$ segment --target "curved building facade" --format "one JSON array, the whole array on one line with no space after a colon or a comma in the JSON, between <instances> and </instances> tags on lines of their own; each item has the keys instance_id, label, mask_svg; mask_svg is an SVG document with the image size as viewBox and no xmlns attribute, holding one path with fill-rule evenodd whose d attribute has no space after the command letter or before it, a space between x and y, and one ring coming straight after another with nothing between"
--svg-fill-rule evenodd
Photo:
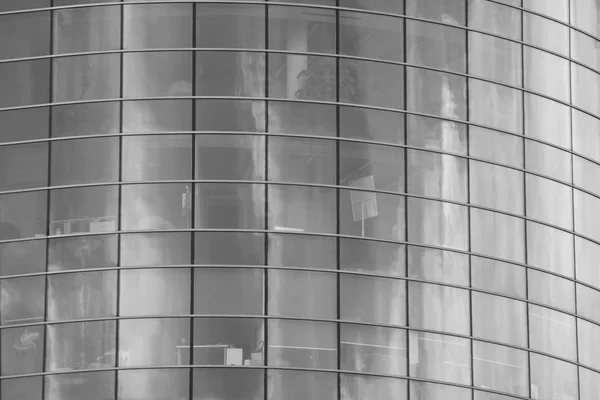
<instances>
[{"instance_id":1,"label":"curved building facade","mask_svg":"<svg viewBox=\"0 0 600 400\"><path fill-rule=\"evenodd\" d=\"M39 400L596 400L600 394L600 88L600 0L342 0L218 1L1 0L0 9L0 399Z\"/></svg>"}]
</instances>

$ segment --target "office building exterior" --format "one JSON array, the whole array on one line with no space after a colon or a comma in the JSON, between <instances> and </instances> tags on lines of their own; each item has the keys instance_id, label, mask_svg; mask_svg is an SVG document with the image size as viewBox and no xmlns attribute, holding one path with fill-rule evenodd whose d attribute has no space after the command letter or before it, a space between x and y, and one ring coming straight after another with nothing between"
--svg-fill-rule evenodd
<instances>
[{"instance_id":1,"label":"office building exterior","mask_svg":"<svg viewBox=\"0 0 600 400\"><path fill-rule=\"evenodd\" d=\"M388 400L596 400L600 394L600 177L600 0L367 0L191 1L4 0L0 1L0 399L5 400Z\"/></svg>"}]
</instances>

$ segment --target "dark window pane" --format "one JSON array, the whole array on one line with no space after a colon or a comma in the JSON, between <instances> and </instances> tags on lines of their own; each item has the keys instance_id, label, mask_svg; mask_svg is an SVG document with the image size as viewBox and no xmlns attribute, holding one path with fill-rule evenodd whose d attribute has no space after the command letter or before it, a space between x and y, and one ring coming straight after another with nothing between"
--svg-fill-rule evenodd
<instances>
[{"instance_id":1,"label":"dark window pane","mask_svg":"<svg viewBox=\"0 0 600 400\"><path fill-rule=\"evenodd\" d=\"M264 234L227 232L197 232L194 234L195 240L195 256L194 263L199 264L226 265L264 265L265 246L264 243L265 239Z\"/></svg>"},{"instance_id":2,"label":"dark window pane","mask_svg":"<svg viewBox=\"0 0 600 400\"><path fill-rule=\"evenodd\" d=\"M42 372L43 368L44 338L44 326L27 326L27 327L4 329L0 330L0 339L2 355L0 366L0 372L3 376L36 373ZM25 320L18 323L29 323L34 321L29 320ZM4 379L1 386L4 388Z\"/></svg>"},{"instance_id":3,"label":"dark window pane","mask_svg":"<svg viewBox=\"0 0 600 400\"><path fill-rule=\"evenodd\" d=\"M40 107L36 108L5 111L0 112L0 143L4 143L16 141L41 139L48 137L49 108L45 107Z\"/></svg>"},{"instance_id":4,"label":"dark window pane","mask_svg":"<svg viewBox=\"0 0 600 400\"><path fill-rule=\"evenodd\" d=\"M199 99L195 100L196 124L196 130L203 131L264 132L266 124L265 101L257 101L241 100L205 100ZM210 80L206 80L205 87L210 91Z\"/></svg>"},{"instance_id":5,"label":"dark window pane","mask_svg":"<svg viewBox=\"0 0 600 400\"><path fill-rule=\"evenodd\" d=\"M383 107L400 110L404 108L404 67L396 65L367 61L344 59L340 59L340 69L341 75L339 101L360 104Z\"/></svg>"},{"instance_id":6,"label":"dark window pane","mask_svg":"<svg viewBox=\"0 0 600 400\"><path fill-rule=\"evenodd\" d=\"M144 181L149 180L192 179L192 155L191 148L192 136L176 135L162 136L155 135L151 136L141 136L123 137L122 142L122 181Z\"/></svg>"},{"instance_id":7,"label":"dark window pane","mask_svg":"<svg viewBox=\"0 0 600 400\"><path fill-rule=\"evenodd\" d=\"M312 52L317 53L335 53L335 11L328 9L313 9L304 7L276 6L269 6L269 48L298 53ZM292 56L287 59L296 62L288 63L287 70L289 74L296 69L299 73L302 69L302 61L307 56Z\"/></svg>"},{"instance_id":8,"label":"dark window pane","mask_svg":"<svg viewBox=\"0 0 600 400\"><path fill-rule=\"evenodd\" d=\"M192 100L169 100L123 101L123 132L132 133L157 132L184 131L188 131L192 130ZM170 95L184 96L191 95L185 84L176 84L175 91Z\"/></svg>"},{"instance_id":9,"label":"dark window pane","mask_svg":"<svg viewBox=\"0 0 600 400\"><path fill-rule=\"evenodd\" d=\"M340 27L339 25L340 45L339 53L346 55L402 62L404 57L403 44L403 27L404 21L400 18L369 14L344 11L340 11L339 15Z\"/></svg>"},{"instance_id":10,"label":"dark window pane","mask_svg":"<svg viewBox=\"0 0 600 400\"><path fill-rule=\"evenodd\" d=\"M230 400L238 399L251 400L264 400L264 371L260 370L224 369L196 369L194 372L194 383L193 391L194 395L193 400L215 399ZM230 383L235 382L235 384Z\"/></svg>"},{"instance_id":11,"label":"dark window pane","mask_svg":"<svg viewBox=\"0 0 600 400\"><path fill-rule=\"evenodd\" d=\"M6 63L0 64L0 107L8 107L47 103L50 101L49 96L49 60L38 60Z\"/></svg>"},{"instance_id":12,"label":"dark window pane","mask_svg":"<svg viewBox=\"0 0 600 400\"><path fill-rule=\"evenodd\" d=\"M404 280L342 274L340 278L340 318L345 320L395 325L406 325L406 284Z\"/></svg>"},{"instance_id":13,"label":"dark window pane","mask_svg":"<svg viewBox=\"0 0 600 400\"><path fill-rule=\"evenodd\" d=\"M274 315L290 317L330 319L335 319L337 314L337 298L336 293L337 283L336 274L307 271L289 271L272 269L268 271L268 303L267 308L270 315Z\"/></svg>"},{"instance_id":14,"label":"dark window pane","mask_svg":"<svg viewBox=\"0 0 600 400\"><path fill-rule=\"evenodd\" d=\"M120 7L115 6L111 7L88 7L56 10L53 15L54 35L54 54L110 50L114 50L120 48L121 16Z\"/></svg>"},{"instance_id":15,"label":"dark window pane","mask_svg":"<svg viewBox=\"0 0 600 400\"><path fill-rule=\"evenodd\" d=\"M412 16L439 21L446 23L464 25L465 21L465 4L464 0L406 0L407 14Z\"/></svg>"},{"instance_id":16,"label":"dark window pane","mask_svg":"<svg viewBox=\"0 0 600 400\"><path fill-rule=\"evenodd\" d=\"M101 400L112 399L114 395L115 377L115 373L111 371L102 371L98 372L90 372L59 375L50 375L46 376L44 400L78 400L83 398L91 400Z\"/></svg>"},{"instance_id":17,"label":"dark window pane","mask_svg":"<svg viewBox=\"0 0 600 400\"><path fill-rule=\"evenodd\" d=\"M465 72L466 60L466 37L463 30L435 24L407 20L407 55L409 63L459 72ZM435 1L440 4L446 4L443 2Z\"/></svg>"},{"instance_id":18,"label":"dark window pane","mask_svg":"<svg viewBox=\"0 0 600 400\"><path fill-rule=\"evenodd\" d=\"M91 104L80 104L60 106L54 106L52 109L52 137L77 136L112 134L119 132L119 103L93 103Z\"/></svg>"},{"instance_id":19,"label":"dark window pane","mask_svg":"<svg viewBox=\"0 0 600 400\"><path fill-rule=\"evenodd\" d=\"M340 107L340 133L342 137L368 140L398 144L402 144L405 142L404 125L404 114L400 113L385 111L367 109L363 109L356 107ZM421 129L420 134L424 133Z\"/></svg>"},{"instance_id":20,"label":"dark window pane","mask_svg":"<svg viewBox=\"0 0 600 400\"><path fill-rule=\"evenodd\" d=\"M196 150L196 179L220 179L243 180L263 180L265 175L265 137L250 135L213 135L204 134L195 136Z\"/></svg>"},{"instance_id":21,"label":"dark window pane","mask_svg":"<svg viewBox=\"0 0 600 400\"><path fill-rule=\"evenodd\" d=\"M33 241L23 241L9 242L0 244L0 276L5 276L28 273L43 272L45 269L44 265L46 257L46 244L44 240L35 240ZM0 222L0 240L17 239L14 235L18 234L14 225L4 222Z\"/></svg>"},{"instance_id":22,"label":"dark window pane","mask_svg":"<svg viewBox=\"0 0 600 400\"><path fill-rule=\"evenodd\" d=\"M8 231L4 231L8 226L4 226L2 240L7 240L46 235L46 212L47 196L46 192L39 192L31 192L0 195L0 208L2 215L2 222L12 225Z\"/></svg>"},{"instance_id":23,"label":"dark window pane","mask_svg":"<svg viewBox=\"0 0 600 400\"><path fill-rule=\"evenodd\" d=\"M99 138L55 141L51 143L51 185L55 186L64 185L107 182L113 182L118 181L119 138L114 137Z\"/></svg>"},{"instance_id":24,"label":"dark window pane","mask_svg":"<svg viewBox=\"0 0 600 400\"><path fill-rule=\"evenodd\" d=\"M340 268L344 270L399 276L405 276L405 246L398 244L357 239L340 238Z\"/></svg>"},{"instance_id":25,"label":"dark window pane","mask_svg":"<svg viewBox=\"0 0 600 400\"><path fill-rule=\"evenodd\" d=\"M263 314L263 286L264 278L262 269L206 268L195 268L194 273L194 314L207 314L258 315Z\"/></svg>"},{"instance_id":26,"label":"dark window pane","mask_svg":"<svg viewBox=\"0 0 600 400\"><path fill-rule=\"evenodd\" d=\"M338 399L337 380L337 375L333 373L315 372L301 371L269 370L267 378L267 394L268 392L267 400L277 400L281 399L292 400L318 399L321 400L333 400Z\"/></svg>"},{"instance_id":27,"label":"dark window pane","mask_svg":"<svg viewBox=\"0 0 600 400\"><path fill-rule=\"evenodd\" d=\"M264 53L235 52L196 51L196 96L233 96L256 97L264 97L266 76L265 57Z\"/></svg>"},{"instance_id":28,"label":"dark window pane","mask_svg":"<svg viewBox=\"0 0 600 400\"><path fill-rule=\"evenodd\" d=\"M50 54L50 12L46 11L44 12L31 12L18 14L0 15L0 59L6 59L39 56ZM0 8L1 11L6 6L3 4ZM19 8L26 8L25 4Z\"/></svg>"},{"instance_id":29,"label":"dark window pane","mask_svg":"<svg viewBox=\"0 0 600 400\"><path fill-rule=\"evenodd\" d=\"M311 236L284 234L269 234L268 265L276 266L306 268L329 269L336 269L336 239L331 237Z\"/></svg>"},{"instance_id":30,"label":"dark window pane","mask_svg":"<svg viewBox=\"0 0 600 400\"><path fill-rule=\"evenodd\" d=\"M207 4L196 4L196 46L203 48L241 48L260 49L265 47L265 6L253 5Z\"/></svg>"},{"instance_id":31,"label":"dark window pane","mask_svg":"<svg viewBox=\"0 0 600 400\"><path fill-rule=\"evenodd\" d=\"M22 10L40 8L50 7L50 0L31 0L24 3L22 0L5 0L0 3L0 11L5 11Z\"/></svg>"},{"instance_id":32,"label":"dark window pane","mask_svg":"<svg viewBox=\"0 0 600 400\"><path fill-rule=\"evenodd\" d=\"M325 101L336 101L337 86L336 81L336 59L331 57L325 57L310 55L305 55L269 53L269 96L275 98L295 99ZM353 94L354 88L353 83L355 78L352 74L354 65L348 61L344 61L340 67L340 74L347 78L348 85L339 88L345 96L340 96L343 101L347 101Z\"/></svg>"},{"instance_id":33,"label":"dark window pane","mask_svg":"<svg viewBox=\"0 0 600 400\"><path fill-rule=\"evenodd\" d=\"M260 319L240 318L194 318L194 355L193 359L194 365L250 365L259 366L263 365L264 343L264 321Z\"/></svg>"},{"instance_id":34,"label":"dark window pane","mask_svg":"<svg viewBox=\"0 0 600 400\"><path fill-rule=\"evenodd\" d=\"M3 380L0 386L0 397L4 400L20 400L24 399L31 400L42 400L42 381L43 377L39 376L35 377L10 379ZM21 0L18 0L20 4Z\"/></svg>"},{"instance_id":35,"label":"dark window pane","mask_svg":"<svg viewBox=\"0 0 600 400\"><path fill-rule=\"evenodd\" d=\"M155 369L157 370L140 370L118 371L118 399L123 400L154 400L177 399L187 399L189 395L189 381L190 375L189 371L185 369L167 370Z\"/></svg>"},{"instance_id":36,"label":"dark window pane","mask_svg":"<svg viewBox=\"0 0 600 400\"><path fill-rule=\"evenodd\" d=\"M0 190L13 190L29 188L42 187L47 186L48 143L36 143L34 144L28 144L9 146L0 146Z\"/></svg>"},{"instance_id":37,"label":"dark window pane","mask_svg":"<svg viewBox=\"0 0 600 400\"><path fill-rule=\"evenodd\" d=\"M295 138L273 137L268 140L268 152L269 160L268 164L269 180L273 181L292 182L327 184L335 184L336 158L336 143L329 140Z\"/></svg>"},{"instance_id":38,"label":"dark window pane","mask_svg":"<svg viewBox=\"0 0 600 400\"><path fill-rule=\"evenodd\" d=\"M275 133L323 136L336 136L336 114L334 106L320 104L316 104L293 102L269 101L268 108L268 131Z\"/></svg>"},{"instance_id":39,"label":"dark window pane","mask_svg":"<svg viewBox=\"0 0 600 400\"><path fill-rule=\"evenodd\" d=\"M252 184L235 184L202 183L195 185L196 195L196 214L195 227L213 229L264 229L264 203L265 189L264 185Z\"/></svg>"},{"instance_id":40,"label":"dark window pane","mask_svg":"<svg viewBox=\"0 0 600 400\"><path fill-rule=\"evenodd\" d=\"M341 375L341 400L348 400L372 398L382 399L391 398L402 400L406 398L407 384L405 380L390 378L359 376L354 375Z\"/></svg>"}]
</instances>

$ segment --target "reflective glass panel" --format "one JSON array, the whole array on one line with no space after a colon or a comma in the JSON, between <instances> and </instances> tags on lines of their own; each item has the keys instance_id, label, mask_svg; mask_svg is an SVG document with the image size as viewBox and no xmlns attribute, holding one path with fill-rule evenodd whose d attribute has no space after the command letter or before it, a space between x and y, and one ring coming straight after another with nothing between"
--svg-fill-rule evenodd
<instances>
[{"instance_id":1,"label":"reflective glass panel","mask_svg":"<svg viewBox=\"0 0 600 400\"><path fill-rule=\"evenodd\" d=\"M537 350L564 358L576 360L576 334L575 317L548 309L530 304L529 307L529 320L530 348Z\"/></svg>"},{"instance_id":2,"label":"reflective glass panel","mask_svg":"<svg viewBox=\"0 0 600 400\"><path fill-rule=\"evenodd\" d=\"M42 372L43 368L44 340L44 326L25 326L27 327L13 328L0 330L0 339L2 355L0 363L0 373L5 376L37 373ZM34 320L24 320L16 323L29 323L34 322ZM4 386L5 379L2 382L2 390ZM3 298L5 293L3 289Z\"/></svg>"},{"instance_id":3,"label":"reflective glass panel","mask_svg":"<svg viewBox=\"0 0 600 400\"><path fill-rule=\"evenodd\" d=\"M577 380L577 366L548 357L532 353L530 356L531 382L532 393L537 393L540 399L549 398L571 398L578 399Z\"/></svg>"},{"instance_id":4,"label":"reflective glass panel","mask_svg":"<svg viewBox=\"0 0 600 400\"><path fill-rule=\"evenodd\" d=\"M522 81L522 46L517 43L496 37L475 32L469 32L469 73L484 78L515 86L520 86Z\"/></svg>"},{"instance_id":5,"label":"reflective glass panel","mask_svg":"<svg viewBox=\"0 0 600 400\"><path fill-rule=\"evenodd\" d=\"M36 143L32 144L25 144L10 146L0 146L0 191L7 190L14 190L47 186L48 145L45 143Z\"/></svg>"},{"instance_id":6,"label":"reflective glass panel","mask_svg":"<svg viewBox=\"0 0 600 400\"><path fill-rule=\"evenodd\" d=\"M124 48L129 49L163 48L176 47L183 48L192 46L192 26L193 22L192 15L192 4L141 4L137 5L127 5L123 6L124 40Z\"/></svg>"},{"instance_id":7,"label":"reflective glass panel","mask_svg":"<svg viewBox=\"0 0 600 400\"><path fill-rule=\"evenodd\" d=\"M473 327L473 336L523 347L527 346L527 307L526 303L506 298L499 296L495 296L477 292L472 292L472 299Z\"/></svg>"},{"instance_id":8,"label":"reflective glass panel","mask_svg":"<svg viewBox=\"0 0 600 400\"><path fill-rule=\"evenodd\" d=\"M195 179L202 179L260 180L264 180L265 174L265 137L250 135L229 135L221 134L217 135L203 134L195 137L196 152Z\"/></svg>"},{"instance_id":9,"label":"reflective glass panel","mask_svg":"<svg viewBox=\"0 0 600 400\"><path fill-rule=\"evenodd\" d=\"M330 140L279 137L271 137L268 141L268 178L272 181L329 184L335 184L336 160L336 143Z\"/></svg>"},{"instance_id":10,"label":"reflective glass panel","mask_svg":"<svg viewBox=\"0 0 600 400\"><path fill-rule=\"evenodd\" d=\"M405 246L398 244L358 239L340 238L340 268L344 270L381 274L396 276L405 276Z\"/></svg>"},{"instance_id":11,"label":"reflective glass panel","mask_svg":"<svg viewBox=\"0 0 600 400\"><path fill-rule=\"evenodd\" d=\"M93 55L58 58L53 59L53 95L52 100L56 102L118 98L120 89L120 66L121 58L120 54L99 54Z\"/></svg>"},{"instance_id":12,"label":"reflective glass panel","mask_svg":"<svg viewBox=\"0 0 600 400\"><path fill-rule=\"evenodd\" d=\"M0 112L0 143L6 143L16 141L41 139L48 137L49 127L49 107L39 107L28 109L20 109Z\"/></svg>"},{"instance_id":13,"label":"reflective glass panel","mask_svg":"<svg viewBox=\"0 0 600 400\"><path fill-rule=\"evenodd\" d=\"M45 235L46 229L46 211L47 197L46 192L40 191L38 192L28 192L0 195L0 214L3 225L2 230L2 240L8 240ZM17 252L11 256L20 256Z\"/></svg>"},{"instance_id":14,"label":"reflective glass panel","mask_svg":"<svg viewBox=\"0 0 600 400\"><path fill-rule=\"evenodd\" d=\"M231 52L197 51L195 55L196 59L196 96L227 96L264 97L265 93L266 69L265 53L247 52ZM246 118L253 120L264 119L264 102L254 104ZM269 94L274 97L275 88L269 87ZM279 66L269 69L270 73L279 70ZM270 63L275 56L269 57ZM263 106L258 108L259 104Z\"/></svg>"},{"instance_id":15,"label":"reflective glass panel","mask_svg":"<svg viewBox=\"0 0 600 400\"><path fill-rule=\"evenodd\" d=\"M53 42L54 48L52 53L57 54L112 50L120 49L121 11L117 5L110 7L89 7L60 9L54 11L53 20L54 37Z\"/></svg>"},{"instance_id":16,"label":"reflective glass panel","mask_svg":"<svg viewBox=\"0 0 600 400\"><path fill-rule=\"evenodd\" d=\"M49 72L50 63L48 59L43 60L38 60L4 63L0 64L0 108L47 103L49 102ZM54 86L55 90L60 90L60 82L55 82L59 84Z\"/></svg>"},{"instance_id":17,"label":"reflective glass panel","mask_svg":"<svg viewBox=\"0 0 600 400\"><path fill-rule=\"evenodd\" d=\"M256 233L222 232L194 232L195 245L194 260L195 264L230 265L264 265L265 247L265 235Z\"/></svg>"},{"instance_id":18,"label":"reflective glass panel","mask_svg":"<svg viewBox=\"0 0 600 400\"><path fill-rule=\"evenodd\" d=\"M339 54L402 62L404 53L403 48L404 41L403 38L403 20L396 17L389 17L385 16L344 11L339 11L339 42ZM331 48L335 51L335 47Z\"/></svg>"},{"instance_id":19,"label":"reflective glass panel","mask_svg":"<svg viewBox=\"0 0 600 400\"><path fill-rule=\"evenodd\" d=\"M529 385L528 356L527 352L507 347L494 345L487 343L474 341L473 345L474 369L474 385L477 386L527 397L529 393Z\"/></svg>"},{"instance_id":20,"label":"reflective glass panel","mask_svg":"<svg viewBox=\"0 0 600 400\"><path fill-rule=\"evenodd\" d=\"M265 47L265 6L253 5L211 4L196 4L196 47L209 48L243 48L260 49Z\"/></svg>"},{"instance_id":21,"label":"reflective glass panel","mask_svg":"<svg viewBox=\"0 0 600 400\"><path fill-rule=\"evenodd\" d=\"M334 10L326 9L314 9L302 7L278 6L269 6L269 38L269 48L289 51L295 53L304 53L308 52L319 53L335 53L336 15ZM302 64L307 60L307 56L297 55L288 55L287 74L302 71Z\"/></svg>"},{"instance_id":22,"label":"reflective glass panel","mask_svg":"<svg viewBox=\"0 0 600 400\"><path fill-rule=\"evenodd\" d=\"M121 224L123 230L161 230L182 229L191 228L191 184L149 184L147 185L127 185L122 187L122 201Z\"/></svg>"},{"instance_id":23,"label":"reflective glass panel","mask_svg":"<svg viewBox=\"0 0 600 400\"><path fill-rule=\"evenodd\" d=\"M299 232L336 233L336 193L335 189L313 187L274 185L268 187L269 215L269 229L278 231Z\"/></svg>"},{"instance_id":24,"label":"reflective glass panel","mask_svg":"<svg viewBox=\"0 0 600 400\"><path fill-rule=\"evenodd\" d=\"M409 63L459 72L464 72L466 65L466 37L463 30L440 25L410 20L406 20L407 42L407 55ZM421 1L413 1L418 4L424 3Z\"/></svg>"},{"instance_id":25,"label":"reflective glass panel","mask_svg":"<svg viewBox=\"0 0 600 400\"><path fill-rule=\"evenodd\" d=\"M123 111L123 132L133 133L154 132L188 131L192 130L192 100L170 100L159 99L158 100L127 101L122 103ZM184 96L191 95L191 89L187 88L185 84L175 84L171 95L176 96Z\"/></svg>"},{"instance_id":26,"label":"reflective glass panel","mask_svg":"<svg viewBox=\"0 0 600 400\"><path fill-rule=\"evenodd\" d=\"M174 135L164 136L155 135L151 136L122 137L122 181L131 181L185 179L192 179L192 153L191 149L192 139L191 135Z\"/></svg>"},{"instance_id":27,"label":"reflective glass panel","mask_svg":"<svg viewBox=\"0 0 600 400\"><path fill-rule=\"evenodd\" d=\"M264 185L252 184L235 184L201 183L195 186L196 193L195 200L196 211L195 216L195 227L207 229L263 229L265 221L264 215L265 209L264 203L265 189Z\"/></svg>"},{"instance_id":28,"label":"reflective glass panel","mask_svg":"<svg viewBox=\"0 0 600 400\"><path fill-rule=\"evenodd\" d=\"M50 54L50 12L45 12L25 13L4 15L0 16L0 59L6 59L39 56ZM4 11L2 9L5 5L1 5L0 10ZM24 4L18 8L25 8Z\"/></svg>"},{"instance_id":29,"label":"reflective glass panel","mask_svg":"<svg viewBox=\"0 0 600 400\"><path fill-rule=\"evenodd\" d=\"M264 400L264 371L260 370L224 369L195 369L193 379L193 391L195 400L202 399L220 399L229 400L242 398L246 400ZM235 384L230 383L235 382Z\"/></svg>"},{"instance_id":30,"label":"reflective glass panel","mask_svg":"<svg viewBox=\"0 0 600 400\"><path fill-rule=\"evenodd\" d=\"M78 104L58 106L52 106L52 137L77 136L110 134L119 133L119 122L120 108L118 103L103 102L103 103Z\"/></svg>"},{"instance_id":31,"label":"reflective glass panel","mask_svg":"<svg viewBox=\"0 0 600 400\"><path fill-rule=\"evenodd\" d=\"M408 286L409 316L409 325L414 327L467 335L469 334L470 328L469 301L469 295L468 291L461 289L439 285L425 284L417 282L409 282Z\"/></svg>"},{"instance_id":32,"label":"reflective glass panel","mask_svg":"<svg viewBox=\"0 0 600 400\"><path fill-rule=\"evenodd\" d=\"M280 399L293 400L315 399L326 400L334 400L338 399L337 382L337 378L336 374L332 373L301 371L269 370L267 373L267 400L276 400Z\"/></svg>"},{"instance_id":33,"label":"reflective glass panel","mask_svg":"<svg viewBox=\"0 0 600 400\"><path fill-rule=\"evenodd\" d=\"M519 133L522 133L522 122L523 118L522 105L522 92L511 88L473 79L469 79L469 97L470 121L489 126L493 128Z\"/></svg>"},{"instance_id":34,"label":"reflective glass panel","mask_svg":"<svg viewBox=\"0 0 600 400\"><path fill-rule=\"evenodd\" d=\"M192 78L192 52L163 52L157 53L142 52L138 53L124 53L123 58L123 97L155 97L178 96L189 96L193 95Z\"/></svg>"},{"instance_id":35,"label":"reflective glass panel","mask_svg":"<svg viewBox=\"0 0 600 400\"><path fill-rule=\"evenodd\" d=\"M267 308L270 315L293 317L331 319L337 316L337 278L335 274L309 271L268 270L268 303Z\"/></svg>"},{"instance_id":36,"label":"reflective glass panel","mask_svg":"<svg viewBox=\"0 0 600 400\"><path fill-rule=\"evenodd\" d=\"M5 400L21 400L23 397L29 400L42 400L42 384L43 376L37 376L35 377L9 379L2 380L2 384L0 387L0 396Z\"/></svg>"},{"instance_id":37,"label":"reflective glass panel","mask_svg":"<svg viewBox=\"0 0 600 400\"><path fill-rule=\"evenodd\" d=\"M194 273L194 314L227 314L238 315L242 314L255 315L263 315L263 304L264 298L263 287L264 275L262 269L206 268L195 268ZM308 296L304 293L303 297Z\"/></svg>"},{"instance_id":38,"label":"reflective glass panel","mask_svg":"<svg viewBox=\"0 0 600 400\"><path fill-rule=\"evenodd\" d=\"M363 276L346 274L341 274L340 279L340 318L345 320L395 325L406 325L406 284L404 280Z\"/></svg>"},{"instance_id":39,"label":"reflective glass panel","mask_svg":"<svg viewBox=\"0 0 600 400\"><path fill-rule=\"evenodd\" d=\"M153 400L176 399L184 399L189 397L189 384L190 374L187 369L156 369L152 370L122 370L118 372L118 398L125 400Z\"/></svg>"},{"instance_id":40,"label":"reflective glass panel","mask_svg":"<svg viewBox=\"0 0 600 400\"><path fill-rule=\"evenodd\" d=\"M363 399L371 397L374 398L387 398L404 399L407 391L406 387L407 383L405 380L391 378L373 377L350 375L341 375L341 400L348 400Z\"/></svg>"},{"instance_id":41,"label":"reflective glass panel","mask_svg":"<svg viewBox=\"0 0 600 400\"><path fill-rule=\"evenodd\" d=\"M97 372L89 372L69 374L49 375L45 376L45 388L44 399L49 400L77 400L83 398L94 400L102 400L114 397L115 387L115 373L111 371L99 371Z\"/></svg>"}]
</instances>

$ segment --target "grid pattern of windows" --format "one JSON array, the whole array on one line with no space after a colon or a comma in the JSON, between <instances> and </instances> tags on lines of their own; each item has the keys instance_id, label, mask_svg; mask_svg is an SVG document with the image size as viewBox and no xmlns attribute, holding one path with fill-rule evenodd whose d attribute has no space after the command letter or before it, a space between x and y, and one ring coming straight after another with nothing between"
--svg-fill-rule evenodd
<instances>
[{"instance_id":1,"label":"grid pattern of windows","mask_svg":"<svg viewBox=\"0 0 600 400\"><path fill-rule=\"evenodd\" d=\"M0 399L5 400L360 400L364 399L431 400L596 400L600 387L600 228L600 0L361 0L191 1L0 0Z\"/></svg>"}]
</instances>

